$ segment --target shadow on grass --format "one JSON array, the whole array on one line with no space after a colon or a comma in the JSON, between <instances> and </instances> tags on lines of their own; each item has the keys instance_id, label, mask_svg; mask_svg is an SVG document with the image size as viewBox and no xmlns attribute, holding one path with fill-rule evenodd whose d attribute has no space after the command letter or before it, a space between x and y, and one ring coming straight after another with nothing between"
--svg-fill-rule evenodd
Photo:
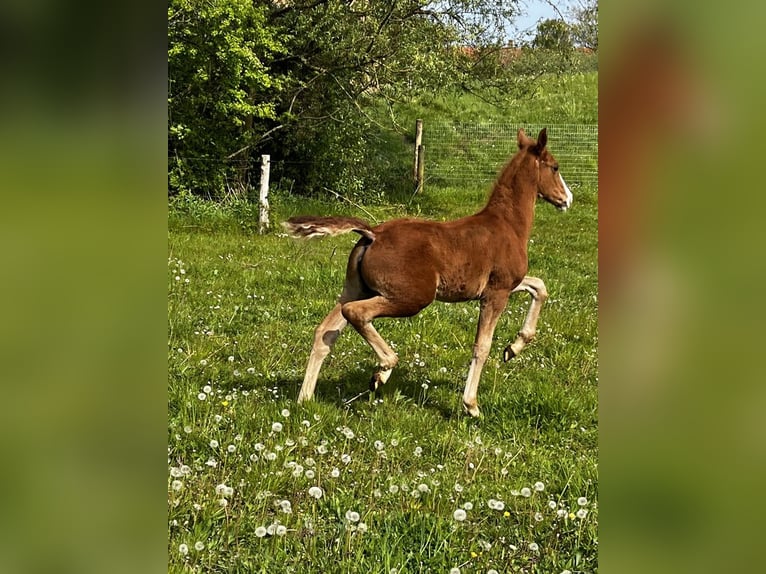
<instances>
[{"instance_id":1,"label":"shadow on grass","mask_svg":"<svg viewBox=\"0 0 766 574\"><path fill-rule=\"evenodd\" d=\"M373 394L372 398L381 400L386 403L426 410L438 414L444 421L466 416L460 409L456 409L454 402L444 403L432 393L424 393L423 385L424 379L418 372L407 367L396 367L390 380ZM370 401L369 383L374 367L370 365L370 369L355 369L342 376L319 377L313 399L326 404L334 404L337 408L356 410ZM280 388L284 397L296 400L303 379L289 378L279 378L270 383ZM438 379L429 383L430 388L436 386L442 389L450 389L449 392L462 393L462 386L448 379Z\"/></svg>"}]
</instances>

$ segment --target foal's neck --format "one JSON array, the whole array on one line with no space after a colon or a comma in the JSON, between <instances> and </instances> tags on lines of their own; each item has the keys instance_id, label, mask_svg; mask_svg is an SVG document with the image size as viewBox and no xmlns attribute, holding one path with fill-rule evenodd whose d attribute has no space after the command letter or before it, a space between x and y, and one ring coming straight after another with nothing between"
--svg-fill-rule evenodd
<instances>
[{"instance_id":1,"label":"foal's neck","mask_svg":"<svg viewBox=\"0 0 766 574\"><path fill-rule=\"evenodd\" d=\"M534 218L535 203L537 195L537 187L534 178L528 172L518 169L518 163L512 161L505 169L496 182L487 204L480 213L501 219L512 227L516 235L526 243L530 235Z\"/></svg>"}]
</instances>

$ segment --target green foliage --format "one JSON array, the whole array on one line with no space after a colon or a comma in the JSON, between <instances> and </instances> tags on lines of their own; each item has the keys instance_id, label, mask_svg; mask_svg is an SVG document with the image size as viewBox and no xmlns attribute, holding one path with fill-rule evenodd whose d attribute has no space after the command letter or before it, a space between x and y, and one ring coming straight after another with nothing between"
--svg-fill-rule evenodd
<instances>
[{"instance_id":1,"label":"green foliage","mask_svg":"<svg viewBox=\"0 0 766 574\"><path fill-rule=\"evenodd\" d=\"M275 117L275 96L279 91L279 80L268 70L269 59L283 48L273 30L265 26L266 10L249 0L171 0L168 9L168 57L169 79L168 114L169 189L173 192L185 191L219 198L227 188L246 179L247 162L232 161L240 150L252 144L256 135L252 128L255 121Z\"/></svg>"},{"instance_id":2,"label":"green foliage","mask_svg":"<svg viewBox=\"0 0 766 574\"><path fill-rule=\"evenodd\" d=\"M560 19L548 19L539 23L537 29L537 33L532 43L533 47L547 50L562 51L567 51L572 49L573 45L570 27L566 22Z\"/></svg>"},{"instance_id":3,"label":"green foliage","mask_svg":"<svg viewBox=\"0 0 766 574\"><path fill-rule=\"evenodd\" d=\"M326 194L328 189L368 202L380 199L385 193L406 191L408 169L397 161L387 162L374 138L399 142L412 129L396 115L402 104L419 101L437 92L448 97L469 92L501 106L533 92L541 74L570 72L581 64L572 54L547 54L537 49L508 60L503 37L505 24L515 16L517 3L486 0L359 2L350 4L344 0L287 3L235 1L172 0L169 7L169 189L219 199L232 195L244 198L258 173L253 167L262 152L272 156L273 176L280 179L279 185L303 196Z\"/></svg>"}]
</instances>

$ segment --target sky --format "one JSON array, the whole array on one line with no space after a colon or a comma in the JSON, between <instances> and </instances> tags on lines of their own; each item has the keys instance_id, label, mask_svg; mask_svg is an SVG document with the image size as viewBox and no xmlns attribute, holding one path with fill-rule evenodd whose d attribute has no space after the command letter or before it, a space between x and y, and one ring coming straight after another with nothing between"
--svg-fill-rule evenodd
<instances>
[{"instance_id":1,"label":"sky","mask_svg":"<svg viewBox=\"0 0 766 574\"><path fill-rule=\"evenodd\" d=\"M539 21L551 18L559 18L558 14L550 4L544 0L521 0L521 6L522 10L525 14L517 19L515 26L519 33L529 33L533 38L535 33L537 25ZM551 3L557 6L559 10L565 17L570 6L576 3L571 0L551 0Z\"/></svg>"}]
</instances>

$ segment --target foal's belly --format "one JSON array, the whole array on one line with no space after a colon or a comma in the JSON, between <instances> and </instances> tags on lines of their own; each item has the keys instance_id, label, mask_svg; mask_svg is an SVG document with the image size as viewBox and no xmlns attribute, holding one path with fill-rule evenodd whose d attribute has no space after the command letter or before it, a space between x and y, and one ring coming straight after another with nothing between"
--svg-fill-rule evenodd
<instances>
[{"instance_id":1,"label":"foal's belly","mask_svg":"<svg viewBox=\"0 0 766 574\"><path fill-rule=\"evenodd\" d=\"M487 283L485 278L478 280L469 280L458 277L456 278L440 278L438 283L435 297L437 301L450 302L459 302L478 299L482 296Z\"/></svg>"}]
</instances>

